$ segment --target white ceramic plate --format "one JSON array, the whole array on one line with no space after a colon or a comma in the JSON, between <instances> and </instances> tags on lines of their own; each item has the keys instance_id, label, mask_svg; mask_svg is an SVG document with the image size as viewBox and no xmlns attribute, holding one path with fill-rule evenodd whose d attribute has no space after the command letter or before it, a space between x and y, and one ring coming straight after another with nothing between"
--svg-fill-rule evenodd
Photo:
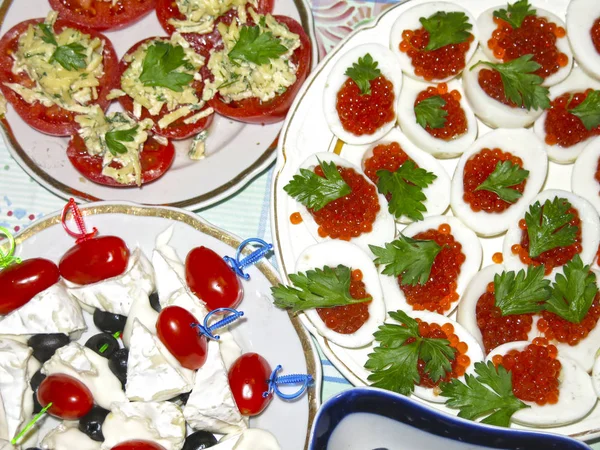
<instances>
[{"instance_id":1,"label":"white ceramic plate","mask_svg":"<svg viewBox=\"0 0 600 450\"><path fill-rule=\"evenodd\" d=\"M321 106L323 89L330 69L344 52L364 43L376 43L389 46L391 28L399 15L414 5L425 3L431 0L405 0L381 14L377 20L362 27L350 35L324 58L305 83L288 115L281 134L278 148L279 156L273 182L272 217L272 228L277 249L276 255L280 270L284 277L293 272L297 258L306 247L315 243L306 226L290 224L290 215L298 210L297 202L282 190L302 162L315 152L340 150L340 143L329 129ZM363 367L371 347L359 349L342 348L321 337L305 316L301 316L302 321L315 337L326 355L340 372L355 386L364 386L369 372ZM588 440L600 436L600 410L598 406L583 420L571 425L547 430ZM544 189L564 189L570 191L571 174L573 165L560 165L550 162L548 176ZM460 5L468 10L476 17L488 8L507 3L502 0L461 0ZM502 251L503 236L493 238L481 238L484 253L483 266L492 264L492 254ZM531 0L532 5L551 11L564 19L569 0ZM356 154L351 146L343 145L340 154L356 164L362 155ZM439 160L451 177L459 158ZM491 130L479 121L479 136L485 134ZM455 415L456 410L450 410L441 405L434 406ZM425 403L433 407L433 403Z\"/></svg>"},{"instance_id":2,"label":"white ceramic plate","mask_svg":"<svg viewBox=\"0 0 600 450\"><path fill-rule=\"evenodd\" d=\"M250 421L251 426L268 430L276 436L282 448L288 450L302 450L307 444L308 434L319 403L321 387L321 365L310 338L297 319L274 307L270 294L270 287L280 282L275 269L265 261L247 270L252 279L243 282L245 295L239 309L245 312L246 321L232 328L232 333L244 352L257 352L266 358L273 367L281 363L286 373L311 373L316 381L315 386L309 390L309 394L294 402L286 402L278 398L274 399L263 414ZM101 235L115 235L123 238L132 251L137 245L143 250L147 257L151 257L156 236L171 225L175 226L173 237L170 242L182 260L192 248L203 244L221 255L235 256L235 251L241 240L201 219L192 213L171 208L142 206L123 202L116 203L98 202L81 207L87 228L97 227ZM17 247L16 255L22 258L43 257L58 262L67 249L74 245L74 240L65 233L60 222L60 213L55 213L33 224L16 237ZM90 314L84 312L89 329L79 341L83 343L91 336L98 333ZM40 439L60 422L48 415L43 421Z\"/></svg>"},{"instance_id":3,"label":"white ceramic plate","mask_svg":"<svg viewBox=\"0 0 600 450\"><path fill-rule=\"evenodd\" d=\"M217 116L208 131L209 135L206 144L206 157L199 161L192 161L187 156L191 140L175 141L176 157L172 167L157 182L138 188L113 188L92 183L73 168L66 155L66 150L69 138L53 137L33 130L9 107L6 120L0 121L2 131L11 155L26 172L44 187L62 198L74 197L85 201L108 200L125 200L144 204L167 205L195 209L213 204L237 192L272 163L276 157L276 139L283 123L267 125L248 125ZM0 36L22 20L45 17L50 8L47 0L4 0L0 12ZM166 35L152 12L140 21L122 30L105 33L112 42L119 58L134 44L147 37ZM315 42L312 17L306 0L276 0L274 13L289 16L301 22L313 42ZM312 46L313 65L318 60L317 45ZM120 108L115 101L111 110Z\"/></svg>"}]
</instances>

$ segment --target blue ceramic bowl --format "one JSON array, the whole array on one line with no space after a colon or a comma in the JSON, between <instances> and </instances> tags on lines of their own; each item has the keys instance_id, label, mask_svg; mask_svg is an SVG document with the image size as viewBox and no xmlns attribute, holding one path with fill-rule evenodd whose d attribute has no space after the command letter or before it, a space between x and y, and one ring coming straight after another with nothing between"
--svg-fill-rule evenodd
<instances>
[{"instance_id":1,"label":"blue ceramic bowl","mask_svg":"<svg viewBox=\"0 0 600 450\"><path fill-rule=\"evenodd\" d=\"M590 450L589 446L580 441L553 434L516 430L484 425L438 412L404 396L376 388L355 388L341 393L327 401L320 409L314 422L309 446L309 450L485 450L494 449L517 450Z\"/></svg>"}]
</instances>

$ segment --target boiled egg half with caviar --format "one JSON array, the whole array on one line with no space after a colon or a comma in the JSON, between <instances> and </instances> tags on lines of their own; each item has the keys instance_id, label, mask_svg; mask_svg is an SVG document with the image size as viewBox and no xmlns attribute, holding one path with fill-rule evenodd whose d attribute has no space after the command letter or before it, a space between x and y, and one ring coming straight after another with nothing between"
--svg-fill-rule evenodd
<instances>
[{"instance_id":1,"label":"boiled egg half with caviar","mask_svg":"<svg viewBox=\"0 0 600 450\"><path fill-rule=\"evenodd\" d=\"M329 203L318 211L312 213L302 204L298 205L303 221L315 239L320 242L332 239L340 239L347 240L359 246L365 251L369 251L369 245L381 245L385 242L392 240L395 234L395 223L393 217L388 211L386 198L377 192L377 188L374 183L365 176L359 168L338 155L328 152L313 154L302 163L301 168L313 171L320 163L333 163L339 168L350 169L345 172L351 175L353 181L349 184L355 186L353 191L344 197ZM355 232L359 234L348 239L338 232L354 228ZM365 217L372 218L374 213L374 219L364 223ZM317 220L313 214L319 215Z\"/></svg>"},{"instance_id":2,"label":"boiled egg half with caviar","mask_svg":"<svg viewBox=\"0 0 600 450\"><path fill-rule=\"evenodd\" d=\"M499 78L495 69L483 63L491 61L479 50L463 73L463 88L470 105L475 115L487 125L493 128L521 128L530 126L543 112L543 108L529 109L510 104L505 95L499 100L490 96L482 86L489 86L492 93L499 87L504 94L504 87L501 80L499 86L493 85Z\"/></svg>"},{"instance_id":3,"label":"boiled egg half with caviar","mask_svg":"<svg viewBox=\"0 0 600 450\"><path fill-rule=\"evenodd\" d=\"M401 90L403 77L397 58L387 47L379 44L363 44L344 53L333 66L327 78L323 94L323 105L326 121L332 133L346 143L359 145L376 141L385 135L396 123L396 103ZM376 73L380 73L375 79L364 78L365 73Z\"/></svg>"},{"instance_id":4,"label":"boiled egg half with caviar","mask_svg":"<svg viewBox=\"0 0 600 450\"><path fill-rule=\"evenodd\" d=\"M580 222L579 226L581 235L581 250L579 254L584 264L591 264L596 255L600 241L600 219L596 210L588 201L568 191L548 189L543 191L538 195L527 205L521 209L519 217L511 224L503 241L503 257L504 263L509 270L527 269L527 265L523 260L529 264L530 253L522 247L522 238L526 237L528 232L521 229L520 222L526 223L524 219L531 210L531 206L538 202L542 206L541 213L541 223L545 223L550 219L544 207L545 201L553 202L556 198L565 200L577 211ZM542 253L532 260L545 263L547 277L553 279L556 273L562 273L562 266L552 268L552 272L548 273L549 267L554 260L548 250ZM546 231L545 237L539 239L540 243L544 243L548 235ZM557 230L552 229L551 235Z\"/></svg>"},{"instance_id":5,"label":"boiled egg half with caviar","mask_svg":"<svg viewBox=\"0 0 600 450\"><path fill-rule=\"evenodd\" d=\"M398 58L403 72L407 75L417 80L440 82L447 81L459 75L473 55L478 45L478 33L475 18L465 9L455 3L435 1L414 6L401 14L392 26L390 47ZM451 43L435 49L426 50L431 40L431 36L426 42L421 35L427 30L422 22L428 19L434 23L441 23L446 20L454 21L454 14L463 14L470 27L464 30L470 37L466 36L467 40L461 43ZM443 38L438 44L443 44Z\"/></svg>"},{"instance_id":6,"label":"boiled egg half with caviar","mask_svg":"<svg viewBox=\"0 0 600 450\"><path fill-rule=\"evenodd\" d=\"M583 94L589 89L600 90L600 81L593 79L579 68L574 68L568 78L559 84L550 88L550 97L552 104L551 108L543 113L536 121L534 125L534 132L545 142L548 155L551 160L560 164L572 163L595 136L592 131L588 131L580 120L565 110L565 103L568 109L572 104L569 100L573 94Z\"/></svg>"},{"instance_id":7,"label":"boiled egg half with caviar","mask_svg":"<svg viewBox=\"0 0 600 450\"><path fill-rule=\"evenodd\" d=\"M428 281L424 284L400 285L398 277L382 273L386 265L380 265L380 278L386 304L388 310L394 310L401 309L405 311L422 310L427 310L449 315L455 308L470 280L480 268L482 259L482 249L481 244L475 233L463 224L459 219L449 216L433 216L407 226L402 232L403 236L417 240L434 240L441 248L433 261Z\"/></svg>"},{"instance_id":8,"label":"boiled egg half with caviar","mask_svg":"<svg viewBox=\"0 0 600 450\"><path fill-rule=\"evenodd\" d=\"M572 192L588 200L596 209L600 215L600 139L597 138L588 143L588 144L579 156L574 164L571 183Z\"/></svg>"},{"instance_id":9,"label":"boiled egg half with caviar","mask_svg":"<svg viewBox=\"0 0 600 450\"><path fill-rule=\"evenodd\" d=\"M587 72L596 78L600 79L600 3L596 0L571 0L568 7L566 21L569 39L573 53L578 64Z\"/></svg>"},{"instance_id":10,"label":"boiled egg half with caviar","mask_svg":"<svg viewBox=\"0 0 600 450\"><path fill-rule=\"evenodd\" d=\"M539 193L546 179L548 160L542 143L533 132L521 129L514 130L506 129L498 129L481 137L461 156L452 180L451 204L454 214L480 236L493 236L506 231L510 225L519 219L521 205L527 204ZM504 164L516 169L516 165L529 172L525 180L511 186L491 184L492 174L501 174L498 164ZM502 196L508 187L513 192L519 192L523 195L515 200L505 201L497 194L497 187L504 187ZM477 189L489 181L488 189Z\"/></svg>"},{"instance_id":11,"label":"boiled egg half with caviar","mask_svg":"<svg viewBox=\"0 0 600 450\"><path fill-rule=\"evenodd\" d=\"M413 80L406 79L401 93L398 105L399 123L404 134L414 142L416 146L438 158L450 158L461 154L475 141L478 131L477 121L467 101L460 83L456 80L436 85L428 84Z\"/></svg>"},{"instance_id":12,"label":"boiled egg half with caviar","mask_svg":"<svg viewBox=\"0 0 600 450\"><path fill-rule=\"evenodd\" d=\"M369 255L353 244L341 241L329 241L308 247L300 255L296 263L296 273L306 273L307 271L327 267L335 268L339 265L344 265L350 269L354 280L363 283L365 293L373 299L369 302L331 308L307 309L305 313L320 335L338 345L347 348L360 348L372 342L374 338L373 334L384 321L386 314L386 309L377 271Z\"/></svg>"},{"instance_id":13,"label":"boiled egg half with caviar","mask_svg":"<svg viewBox=\"0 0 600 450\"><path fill-rule=\"evenodd\" d=\"M561 369L558 378L559 384L558 401L553 404L547 403L542 405L529 401L523 401L530 407L521 409L514 413L511 420L519 424L538 427L562 426L576 421L587 415L596 404L597 398L593 387L592 380L588 373L574 361L567 357L561 355L560 350L556 359L561 363ZM504 357L512 350L523 352L531 343L527 341L516 341L501 345L495 349L487 356L486 361L492 361L494 357L498 355ZM513 384L516 379L513 375Z\"/></svg>"},{"instance_id":14,"label":"boiled egg half with caviar","mask_svg":"<svg viewBox=\"0 0 600 450\"><path fill-rule=\"evenodd\" d=\"M530 6L538 18L554 24L553 31L547 31L553 35L546 39L556 38L557 61L558 69L544 79L543 86L553 86L567 78L573 66L573 57L565 29L565 24L558 16L546 10L534 6ZM503 35L494 16L494 11L510 10L509 4L515 4L512 0L505 4L496 6L487 10L480 15L477 20L482 50L492 62L503 62L500 56L505 50L496 44L496 39L502 39ZM509 60L528 54L526 49L518 48L521 41L529 46L546 48L547 44L536 43L535 39L545 39L541 34L543 31L541 27L533 27L519 40L509 40L513 50L517 54ZM490 42L494 42L493 46L497 46L496 50L490 47ZM530 20L531 14L524 20ZM510 34L507 40L511 38Z\"/></svg>"}]
</instances>

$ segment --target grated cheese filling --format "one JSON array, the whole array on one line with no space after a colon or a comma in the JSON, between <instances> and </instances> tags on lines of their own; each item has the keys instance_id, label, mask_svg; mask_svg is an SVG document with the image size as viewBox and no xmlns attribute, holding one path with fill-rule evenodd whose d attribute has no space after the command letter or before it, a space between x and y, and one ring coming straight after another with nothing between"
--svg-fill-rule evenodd
<instances>
[{"instance_id":1,"label":"grated cheese filling","mask_svg":"<svg viewBox=\"0 0 600 450\"><path fill-rule=\"evenodd\" d=\"M169 23L175 27L180 33L194 33L205 34L213 31L215 20L235 7L240 23L246 23L246 4L257 8L257 0L174 0L181 14L185 16L185 20L170 19Z\"/></svg>"}]
</instances>

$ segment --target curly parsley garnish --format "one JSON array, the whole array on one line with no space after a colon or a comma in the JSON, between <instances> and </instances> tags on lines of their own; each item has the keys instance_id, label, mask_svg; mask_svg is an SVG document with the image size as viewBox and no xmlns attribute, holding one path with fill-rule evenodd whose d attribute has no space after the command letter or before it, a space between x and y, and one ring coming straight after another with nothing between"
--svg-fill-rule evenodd
<instances>
[{"instance_id":1,"label":"curly parsley garnish","mask_svg":"<svg viewBox=\"0 0 600 450\"><path fill-rule=\"evenodd\" d=\"M194 76L190 74L177 71L178 68L187 64L183 47L179 45L175 46L165 42L157 41L148 47L146 55L143 62L143 69L139 79L145 86L158 87L164 87L175 92L182 92L184 86L186 86L193 80Z\"/></svg>"},{"instance_id":2,"label":"curly parsley garnish","mask_svg":"<svg viewBox=\"0 0 600 450\"><path fill-rule=\"evenodd\" d=\"M566 199L555 197L554 200L546 200L543 207L539 201L530 206L529 211L525 214L525 218L529 240L529 256L532 258L537 257L544 252L557 247L564 247L575 244L578 227L569 223L573 218L572 214L568 212L572 205Z\"/></svg>"},{"instance_id":3,"label":"curly parsley garnish","mask_svg":"<svg viewBox=\"0 0 600 450\"><path fill-rule=\"evenodd\" d=\"M531 8L531 6L527 0L520 0L512 4L508 4L506 9L502 9L494 11L493 16L501 19L508 23L513 29L520 28L524 20L527 16L536 15L536 10Z\"/></svg>"},{"instance_id":4,"label":"curly parsley garnish","mask_svg":"<svg viewBox=\"0 0 600 450\"><path fill-rule=\"evenodd\" d=\"M536 266L528 266L527 271L521 269L516 275L514 271L504 272L495 275L494 280L494 287L495 305L500 309L503 316L531 313L535 313L544 309L543 302L549 298L551 292L549 280L544 279L544 265Z\"/></svg>"},{"instance_id":5,"label":"curly parsley garnish","mask_svg":"<svg viewBox=\"0 0 600 450\"><path fill-rule=\"evenodd\" d=\"M509 203L513 203L522 197L522 193L512 188L527 179L530 171L522 169L519 165L514 164L510 161L503 161L497 163L495 170L474 190L485 190L497 194L499 198Z\"/></svg>"},{"instance_id":6,"label":"curly parsley garnish","mask_svg":"<svg viewBox=\"0 0 600 450\"><path fill-rule=\"evenodd\" d=\"M567 111L576 116L580 119L587 130L592 130L600 125L600 91L594 90L589 93L584 100L584 101L574 108Z\"/></svg>"},{"instance_id":7,"label":"curly parsley garnish","mask_svg":"<svg viewBox=\"0 0 600 450\"><path fill-rule=\"evenodd\" d=\"M447 104L445 99L439 95L434 95L423 100L417 104L414 108L417 123L425 129L428 126L433 129L443 128L446 124L448 113L443 107Z\"/></svg>"},{"instance_id":8,"label":"curly parsley garnish","mask_svg":"<svg viewBox=\"0 0 600 450\"><path fill-rule=\"evenodd\" d=\"M240 36L233 48L229 51L228 56L230 60L247 61L259 65L268 64L271 59L275 59L289 51L281 42L278 38L274 37L272 32L268 31L261 32L260 26L242 26L240 29Z\"/></svg>"},{"instance_id":9,"label":"curly parsley garnish","mask_svg":"<svg viewBox=\"0 0 600 450\"><path fill-rule=\"evenodd\" d=\"M49 62L56 61L67 70L72 71L84 68L88 65L86 63L85 46L75 42L67 45L59 46L53 33L50 27L44 23L37 24L43 33L42 40L47 43L57 47L50 59Z\"/></svg>"},{"instance_id":10,"label":"curly parsley garnish","mask_svg":"<svg viewBox=\"0 0 600 450\"><path fill-rule=\"evenodd\" d=\"M468 20L468 16L462 12L449 12L439 11L427 18L421 17L419 20L424 28L429 34L429 40L428 44L425 48L426 51L436 50L445 46L453 44L457 44L465 42L469 39L471 35L469 31L472 29L472 25Z\"/></svg>"},{"instance_id":11,"label":"curly parsley garnish","mask_svg":"<svg viewBox=\"0 0 600 450\"><path fill-rule=\"evenodd\" d=\"M373 60L372 56L368 53L361 57L359 57L357 62L353 63L351 67L347 68L345 75L351 78L356 83L360 90L362 95L371 95L371 89L370 82L380 76L381 72L378 66L378 62Z\"/></svg>"}]
</instances>

